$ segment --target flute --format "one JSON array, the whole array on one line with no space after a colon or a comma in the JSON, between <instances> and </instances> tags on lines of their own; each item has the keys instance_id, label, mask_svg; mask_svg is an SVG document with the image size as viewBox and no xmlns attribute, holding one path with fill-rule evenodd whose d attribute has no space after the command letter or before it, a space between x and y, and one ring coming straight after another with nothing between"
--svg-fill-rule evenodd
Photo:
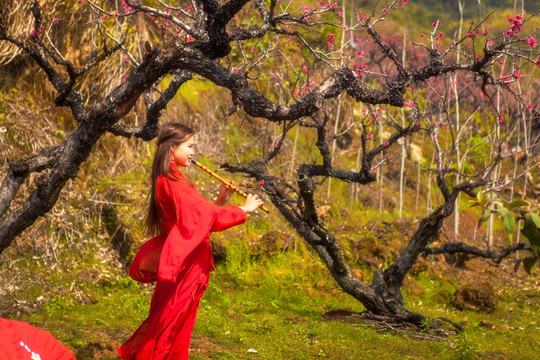
<instances>
[{"instance_id":1,"label":"flute","mask_svg":"<svg viewBox=\"0 0 540 360\"><path fill-rule=\"evenodd\" d=\"M247 198L248 194L247 194L228 181L195 160L191 159L192 163L218 180L229 187L236 192L245 198ZM269 209L264 206L262 204L258 207L267 213L269 213Z\"/></svg>"}]
</instances>

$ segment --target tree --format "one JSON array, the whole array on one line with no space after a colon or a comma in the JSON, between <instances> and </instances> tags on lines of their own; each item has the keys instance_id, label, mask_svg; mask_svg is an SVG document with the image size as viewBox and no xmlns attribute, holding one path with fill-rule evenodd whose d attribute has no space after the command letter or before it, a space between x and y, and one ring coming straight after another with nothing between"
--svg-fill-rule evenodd
<instances>
[{"instance_id":1,"label":"tree","mask_svg":"<svg viewBox=\"0 0 540 360\"><path fill-rule=\"evenodd\" d=\"M282 215L318 254L340 286L366 306L368 316L423 326L426 318L407 309L400 292L406 275L422 254L445 252L470 253L497 261L520 249L536 251L529 242L520 242L498 252L454 242L436 250L430 247L454 209L460 192L475 197L481 192L501 189L503 159L517 157L504 145L519 138L515 134L526 134L525 151L529 153L536 143L531 142L531 120L539 116L534 104L536 93L532 85L527 95L519 86L523 73L530 72L530 80L540 64L534 32L527 33L524 28L535 16L517 15L509 20L506 31L492 34L484 28L486 19L469 27L464 36L447 39L440 22L435 20L430 34L421 36L402 58L397 40L383 34L385 21L395 12L407 10L408 0L392 1L366 15L330 1L314 5L286 4L273 0L232 0L222 3L212 0L200 0L187 5L181 1L100 0L19 2L11 0L1 9L0 42L9 44L11 51L27 53L53 87L55 106L68 108L78 127L61 142L10 162L0 189L0 252L7 248L20 233L53 207L68 180L76 178L79 168L88 158L95 143L107 133L150 140L156 136L161 112L184 84L196 75L228 91L233 107L226 116L236 112L279 126L282 132L269 140L262 134L263 156L247 156L244 162L222 164L226 170L242 173L257 180ZM372 284L363 283L353 272L338 241L321 221L316 203L317 191L326 178L363 185L376 181L376 170L389 163L405 147L397 144L426 136L431 143L434 164L414 164L433 176L442 201L424 217L405 248L388 268L376 270ZM282 154L289 130L301 128L313 134L318 155L312 159L299 159L294 182L271 173L272 166ZM351 136L353 129L359 131L359 169L349 171L336 165L332 142ZM466 116L452 117L452 94L458 91L447 86L448 79L460 79L459 100L471 105L458 107ZM29 196L18 205L12 204L23 183L34 173L41 173ZM125 121L140 103L144 103L145 123L136 126ZM507 187L535 166L530 157L503 185ZM91 90L88 79L97 73L116 80ZM365 106L358 116L336 115L334 110L354 106L354 102ZM474 152L475 158L466 166L454 167L456 153L461 164ZM89 52L79 56L69 51L72 43ZM86 24L69 34L68 20ZM16 24L26 23L32 18L32 29L17 29ZM507 121L522 111L523 121ZM503 71L496 67L505 61L509 69ZM270 78L275 86L267 86Z\"/></svg>"}]
</instances>

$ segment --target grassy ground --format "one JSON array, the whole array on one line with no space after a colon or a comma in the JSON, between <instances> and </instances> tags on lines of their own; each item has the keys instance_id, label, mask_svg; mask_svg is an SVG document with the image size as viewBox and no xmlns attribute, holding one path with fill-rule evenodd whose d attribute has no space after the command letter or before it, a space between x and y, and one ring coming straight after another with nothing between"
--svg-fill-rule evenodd
<instances>
[{"instance_id":1,"label":"grassy ground","mask_svg":"<svg viewBox=\"0 0 540 360\"><path fill-rule=\"evenodd\" d=\"M411 309L433 317L445 317L464 326L464 332L439 342L390 331L380 331L354 317L329 320L324 315L329 311L343 309L360 313L363 309L361 304L338 289L325 268L302 245L293 240L287 251L268 256L259 255L247 242L226 243L228 251L227 260L218 264L217 271L212 274L211 283L201 303L198 319L193 335L191 359L462 359L536 359L540 349L538 339L540 332L537 304L540 297L538 282L530 278L519 278L487 264L483 276L496 279L498 306L491 314L457 310L452 304L450 296L463 278L479 273L472 269L441 268L441 264L426 262L429 266L415 277L410 277L404 289L407 303ZM114 349L125 341L146 316L153 287L139 284L126 277L120 265L95 261L84 262L60 257L54 268L37 259L23 259L14 264L4 262L1 267L2 280L11 280L12 289L3 286L2 315L26 321L48 331L72 349L78 359L117 359ZM231 234L231 238L239 237L245 229ZM35 280L23 282L26 277Z\"/></svg>"}]
</instances>

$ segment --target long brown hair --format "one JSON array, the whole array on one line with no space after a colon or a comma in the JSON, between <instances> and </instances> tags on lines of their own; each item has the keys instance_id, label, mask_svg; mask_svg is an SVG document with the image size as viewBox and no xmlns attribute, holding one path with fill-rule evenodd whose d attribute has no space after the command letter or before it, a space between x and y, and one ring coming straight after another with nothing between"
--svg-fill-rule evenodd
<instances>
[{"instance_id":1,"label":"long brown hair","mask_svg":"<svg viewBox=\"0 0 540 360\"><path fill-rule=\"evenodd\" d=\"M160 233L161 217L158 206L156 193L157 185L157 180L160 175L168 176L171 164L171 149L176 146L190 139L194 132L191 128L179 123L171 123L163 124L159 132L157 142L157 147L153 161L151 179L151 189L150 198L147 216L145 220L146 233L151 236Z\"/></svg>"}]
</instances>

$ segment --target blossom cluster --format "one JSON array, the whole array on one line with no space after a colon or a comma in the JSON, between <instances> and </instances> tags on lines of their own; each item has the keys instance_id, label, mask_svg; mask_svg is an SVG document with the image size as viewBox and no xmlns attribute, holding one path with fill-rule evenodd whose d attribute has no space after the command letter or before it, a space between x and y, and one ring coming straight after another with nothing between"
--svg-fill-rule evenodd
<instances>
[{"instance_id":1,"label":"blossom cluster","mask_svg":"<svg viewBox=\"0 0 540 360\"><path fill-rule=\"evenodd\" d=\"M518 15L517 14L515 18L510 18L507 20L511 25L510 29L505 32L505 36L507 37L511 37L512 35L515 37L519 36L519 32L523 29L522 24L523 20L522 16Z\"/></svg>"}]
</instances>

